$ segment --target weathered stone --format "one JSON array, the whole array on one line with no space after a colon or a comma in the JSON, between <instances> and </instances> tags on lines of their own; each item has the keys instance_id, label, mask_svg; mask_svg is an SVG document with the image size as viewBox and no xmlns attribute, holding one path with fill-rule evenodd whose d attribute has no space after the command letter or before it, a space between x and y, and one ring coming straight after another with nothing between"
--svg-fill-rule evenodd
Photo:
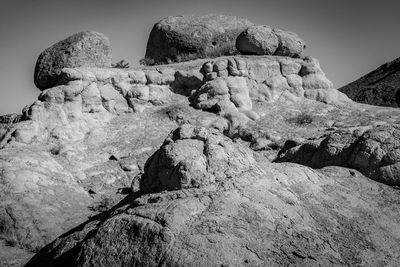
<instances>
[{"instance_id":1,"label":"weathered stone","mask_svg":"<svg viewBox=\"0 0 400 267\"><path fill-rule=\"evenodd\" d=\"M145 192L156 192L164 190L173 190L193 187L197 188L220 183L227 179L235 172L240 173L249 169L255 161L251 154L240 146L233 143L227 138L222 136L218 131L208 130L203 128L184 125L179 128L170 134L163 146L152 157L145 172L141 185L141 190Z\"/></svg>"},{"instance_id":2,"label":"weathered stone","mask_svg":"<svg viewBox=\"0 0 400 267\"><path fill-rule=\"evenodd\" d=\"M239 51L245 54L266 55L272 55L294 57L299 58L301 55L306 45L303 40L298 37L295 33L284 31L277 29L272 29L271 27L264 25L258 25L256 26L251 26L239 35L236 41L236 46Z\"/></svg>"},{"instance_id":3,"label":"weathered stone","mask_svg":"<svg viewBox=\"0 0 400 267\"><path fill-rule=\"evenodd\" d=\"M279 39L273 30L273 29L268 26L264 25L251 26L239 35L236 41L236 46L238 50L242 53L246 54L265 55L273 55L277 49L279 45Z\"/></svg>"},{"instance_id":4,"label":"weathered stone","mask_svg":"<svg viewBox=\"0 0 400 267\"><path fill-rule=\"evenodd\" d=\"M111 50L110 43L107 37L100 33L89 31L74 34L66 39L59 42L48 48L41 53L36 63L34 77L35 84L39 89L43 90L57 85L62 68L85 67L111 67Z\"/></svg>"},{"instance_id":5,"label":"weathered stone","mask_svg":"<svg viewBox=\"0 0 400 267\"><path fill-rule=\"evenodd\" d=\"M216 15L205 15L201 16L193 15L191 16L184 16L168 17L155 24L150 34L147 45L145 57L154 60L155 63L163 62L167 62L167 59L184 61L192 59L230 54L235 52L235 40L240 33L248 27L252 25L250 21L232 16Z\"/></svg>"},{"instance_id":6,"label":"weathered stone","mask_svg":"<svg viewBox=\"0 0 400 267\"><path fill-rule=\"evenodd\" d=\"M391 185L400 185L400 125L385 125L373 128L360 135L355 132L336 132L331 134L319 143L306 144L293 147L285 151L281 155L280 161L290 161L310 166L316 168L333 165L353 168L357 169L372 179Z\"/></svg>"},{"instance_id":7,"label":"weathered stone","mask_svg":"<svg viewBox=\"0 0 400 267\"><path fill-rule=\"evenodd\" d=\"M302 86L304 90L313 89L329 89L333 88L333 86L332 82L327 79L325 75L321 74L309 74L302 77Z\"/></svg>"},{"instance_id":8,"label":"weathered stone","mask_svg":"<svg viewBox=\"0 0 400 267\"><path fill-rule=\"evenodd\" d=\"M305 42L301 39L300 39L298 35L292 32L285 31L277 29L274 30L279 39L279 46L275 52L275 55L280 56L285 56L297 58L300 58L304 49L306 48L306 46Z\"/></svg>"}]
</instances>

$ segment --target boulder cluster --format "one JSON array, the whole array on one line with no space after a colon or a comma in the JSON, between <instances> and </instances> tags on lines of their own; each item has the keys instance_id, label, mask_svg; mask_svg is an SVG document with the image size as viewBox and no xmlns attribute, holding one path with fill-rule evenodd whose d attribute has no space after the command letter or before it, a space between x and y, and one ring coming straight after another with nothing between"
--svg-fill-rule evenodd
<instances>
[{"instance_id":1,"label":"boulder cluster","mask_svg":"<svg viewBox=\"0 0 400 267\"><path fill-rule=\"evenodd\" d=\"M162 63L176 61L180 62L198 58L203 58L237 54L239 52L243 54L258 55L272 55L294 57L300 57L303 51L306 46L303 40L294 33L277 29L273 29L265 25L254 25L251 21L233 16L215 15L209 15L199 16L193 15L189 16L168 17L155 24L150 34L145 57L148 62L155 63Z\"/></svg>"}]
</instances>

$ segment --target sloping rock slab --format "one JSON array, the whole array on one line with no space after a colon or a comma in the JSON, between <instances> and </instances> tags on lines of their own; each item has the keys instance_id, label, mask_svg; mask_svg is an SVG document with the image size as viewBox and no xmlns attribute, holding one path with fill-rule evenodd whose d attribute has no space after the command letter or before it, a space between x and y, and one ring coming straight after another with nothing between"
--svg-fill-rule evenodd
<instances>
[{"instance_id":1,"label":"sloping rock slab","mask_svg":"<svg viewBox=\"0 0 400 267\"><path fill-rule=\"evenodd\" d=\"M400 260L399 201L399 191L367 179L359 173L342 168L329 168L318 171L294 164L254 164L253 168L245 170L238 175L226 176L214 183L188 187L178 190L127 197L119 206L83 224L60 237L40 251L26 266L244 266L284 266L291 265L302 266L357 265L361 266L394 265ZM188 158L185 166L187 170L194 170L198 157ZM199 140L200 132L196 130L196 139L186 139L175 135L177 140ZM180 166L177 162L169 161L171 165ZM222 141L221 148L225 147Z\"/></svg>"}]
</instances>

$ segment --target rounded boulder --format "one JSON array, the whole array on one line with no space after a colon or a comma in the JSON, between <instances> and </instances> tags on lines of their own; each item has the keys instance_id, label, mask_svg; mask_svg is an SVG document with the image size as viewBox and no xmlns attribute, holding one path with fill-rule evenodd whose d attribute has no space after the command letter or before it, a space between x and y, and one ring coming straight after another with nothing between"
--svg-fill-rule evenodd
<instances>
[{"instance_id":1,"label":"rounded boulder","mask_svg":"<svg viewBox=\"0 0 400 267\"><path fill-rule=\"evenodd\" d=\"M305 42L296 34L294 33L272 28L266 25L256 25L248 28L239 35L236 41L236 46L237 50L244 54L259 55L271 55L292 57L297 58L301 57L301 55L306 46Z\"/></svg>"},{"instance_id":2,"label":"rounded boulder","mask_svg":"<svg viewBox=\"0 0 400 267\"><path fill-rule=\"evenodd\" d=\"M110 67L112 58L111 47L108 37L101 33L90 31L86 31L77 33L53 45L45 50L40 54L36 63L34 74L34 83L40 90L44 90L56 86L62 69L64 68L85 67Z\"/></svg>"}]
</instances>

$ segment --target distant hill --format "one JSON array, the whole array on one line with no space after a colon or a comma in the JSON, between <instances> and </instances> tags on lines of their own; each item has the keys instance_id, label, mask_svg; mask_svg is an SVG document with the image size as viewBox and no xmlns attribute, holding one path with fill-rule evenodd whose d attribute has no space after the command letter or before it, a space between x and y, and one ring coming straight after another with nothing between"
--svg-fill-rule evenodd
<instances>
[{"instance_id":1,"label":"distant hill","mask_svg":"<svg viewBox=\"0 0 400 267\"><path fill-rule=\"evenodd\" d=\"M386 63L375 70L355 81L339 89L342 92L348 95L354 101L373 105L397 107L400 107L400 57L390 62Z\"/></svg>"}]
</instances>

